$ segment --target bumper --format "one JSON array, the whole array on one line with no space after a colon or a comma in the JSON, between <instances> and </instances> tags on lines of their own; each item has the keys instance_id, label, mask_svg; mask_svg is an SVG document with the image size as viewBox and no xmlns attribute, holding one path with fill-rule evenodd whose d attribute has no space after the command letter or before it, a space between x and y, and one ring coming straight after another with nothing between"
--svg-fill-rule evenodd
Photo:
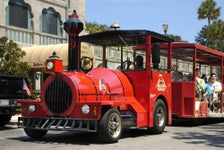
<instances>
[{"instance_id":1,"label":"bumper","mask_svg":"<svg viewBox=\"0 0 224 150\"><path fill-rule=\"evenodd\" d=\"M96 132L97 130L97 120L82 120L67 118L54 118L50 117L42 118L21 117L19 117L18 120L18 126L24 128L32 129L47 130L53 130L72 131L81 131L92 132Z\"/></svg>"}]
</instances>

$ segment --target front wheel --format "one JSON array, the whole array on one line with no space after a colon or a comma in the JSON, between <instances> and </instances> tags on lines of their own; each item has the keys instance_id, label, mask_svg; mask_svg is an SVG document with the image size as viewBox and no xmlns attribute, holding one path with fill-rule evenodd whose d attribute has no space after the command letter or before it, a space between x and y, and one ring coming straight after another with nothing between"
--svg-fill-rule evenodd
<instances>
[{"instance_id":1,"label":"front wheel","mask_svg":"<svg viewBox=\"0 0 224 150\"><path fill-rule=\"evenodd\" d=\"M100 120L98 126L97 131L99 139L103 142L109 143L118 142L119 139L122 133L122 120L119 111L115 109L109 109L103 116Z\"/></svg>"},{"instance_id":2,"label":"front wheel","mask_svg":"<svg viewBox=\"0 0 224 150\"><path fill-rule=\"evenodd\" d=\"M43 137L45 134L46 136L46 134L48 130L44 130L30 129L25 128L24 130L26 134L30 137L34 139L39 139Z\"/></svg>"},{"instance_id":3,"label":"front wheel","mask_svg":"<svg viewBox=\"0 0 224 150\"><path fill-rule=\"evenodd\" d=\"M161 134L164 130L167 123L167 111L166 107L164 103L161 99L158 99L156 102L154 109L154 115L153 113L154 119L154 125L151 131L155 134Z\"/></svg>"}]
</instances>

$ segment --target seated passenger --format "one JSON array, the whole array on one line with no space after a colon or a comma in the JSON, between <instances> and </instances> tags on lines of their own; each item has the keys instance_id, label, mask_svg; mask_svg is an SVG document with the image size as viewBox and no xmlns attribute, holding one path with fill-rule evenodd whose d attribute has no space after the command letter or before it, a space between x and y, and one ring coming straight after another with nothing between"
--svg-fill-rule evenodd
<instances>
[{"instance_id":1,"label":"seated passenger","mask_svg":"<svg viewBox=\"0 0 224 150\"><path fill-rule=\"evenodd\" d=\"M191 73L187 75L187 81L189 82L190 81L194 81L193 77L193 73L192 75Z\"/></svg>"},{"instance_id":2,"label":"seated passenger","mask_svg":"<svg viewBox=\"0 0 224 150\"><path fill-rule=\"evenodd\" d=\"M212 96L213 100L217 100L218 99L218 95L221 91L222 90L222 86L220 82L216 81L216 74L214 73L212 73L209 79L208 85L210 86Z\"/></svg>"},{"instance_id":3,"label":"seated passenger","mask_svg":"<svg viewBox=\"0 0 224 150\"><path fill-rule=\"evenodd\" d=\"M143 57L139 55L137 56L136 56L135 60L136 66L135 64L135 69L143 69Z\"/></svg>"},{"instance_id":4,"label":"seated passenger","mask_svg":"<svg viewBox=\"0 0 224 150\"><path fill-rule=\"evenodd\" d=\"M222 90L222 86L220 82L216 81L216 74L214 73L212 73L209 79L209 82L208 83L210 87L211 92L210 99L209 107L211 112L215 111L216 113L219 109L219 107L220 103L219 105L220 101L219 103L220 99L219 98L221 90Z\"/></svg>"},{"instance_id":5,"label":"seated passenger","mask_svg":"<svg viewBox=\"0 0 224 150\"><path fill-rule=\"evenodd\" d=\"M200 78L201 74L200 69L197 68L196 71L196 98L198 98L198 100L202 100L204 89L205 91L205 83L204 79L202 79Z\"/></svg>"},{"instance_id":6,"label":"seated passenger","mask_svg":"<svg viewBox=\"0 0 224 150\"><path fill-rule=\"evenodd\" d=\"M183 80L183 73L181 72L176 71L173 73L173 77L172 81L177 82L182 82Z\"/></svg>"},{"instance_id":7,"label":"seated passenger","mask_svg":"<svg viewBox=\"0 0 224 150\"><path fill-rule=\"evenodd\" d=\"M177 82L182 82L183 80L183 73L182 72L178 72L178 77Z\"/></svg>"},{"instance_id":8,"label":"seated passenger","mask_svg":"<svg viewBox=\"0 0 224 150\"><path fill-rule=\"evenodd\" d=\"M205 83L205 89L203 93L203 97L205 101L206 99L209 103L210 97L210 91L211 93L210 87L207 81L207 78L205 74L203 74L201 78L204 79Z\"/></svg>"}]
</instances>

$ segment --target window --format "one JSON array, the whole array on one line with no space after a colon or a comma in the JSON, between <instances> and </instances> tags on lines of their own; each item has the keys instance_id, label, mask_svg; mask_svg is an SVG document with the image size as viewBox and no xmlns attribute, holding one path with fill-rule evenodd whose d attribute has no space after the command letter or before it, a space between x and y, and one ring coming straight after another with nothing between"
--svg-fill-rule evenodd
<instances>
[{"instance_id":1,"label":"window","mask_svg":"<svg viewBox=\"0 0 224 150\"><path fill-rule=\"evenodd\" d=\"M9 12L8 10L9 16L8 14L9 18L8 23L9 25L18 27L22 28L29 29L30 23L31 25L30 13L30 9L29 5L25 3L21 0L10 0L8 4L9 6Z\"/></svg>"},{"instance_id":2,"label":"window","mask_svg":"<svg viewBox=\"0 0 224 150\"><path fill-rule=\"evenodd\" d=\"M44 9L42 12L42 32L43 32L56 35L60 35L58 31L60 31L60 26L59 24L60 18L59 14L55 12L53 8L47 8L49 9Z\"/></svg>"}]
</instances>

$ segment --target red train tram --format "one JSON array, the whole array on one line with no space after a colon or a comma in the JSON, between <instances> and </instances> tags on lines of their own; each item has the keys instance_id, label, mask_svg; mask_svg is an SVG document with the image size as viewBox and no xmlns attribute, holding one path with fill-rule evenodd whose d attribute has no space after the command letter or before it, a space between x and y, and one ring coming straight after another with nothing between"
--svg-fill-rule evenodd
<instances>
[{"instance_id":1,"label":"red train tram","mask_svg":"<svg viewBox=\"0 0 224 150\"><path fill-rule=\"evenodd\" d=\"M169 57L171 51L171 47L165 50L167 57L168 65L161 71L159 71L160 55L159 43L165 43L170 44L173 40L163 35L151 31L143 30L113 30L81 36L77 35L83 30L83 25L75 13L69 17L64 24L65 31L69 34L68 63L68 71L62 71L62 60L54 55L46 61L46 70L53 73L47 78L42 87L40 100L21 100L22 110L22 117L19 118L19 123L24 129L27 135L33 138L40 138L46 134L48 130L84 131L91 132L97 132L100 139L104 142L118 142L124 128L129 128L133 127L150 129L155 133L162 133L166 125L172 123L172 115L171 108L172 104L171 97L171 57ZM86 61L89 61L87 57L80 60L80 46L82 42L93 45L102 50L103 67L97 68L84 68L81 64ZM107 53L114 49L119 53L111 59L116 60L119 69L112 69L106 68L107 62L111 61L107 57ZM135 55L141 57L141 68L136 67Z\"/></svg>"}]
</instances>

